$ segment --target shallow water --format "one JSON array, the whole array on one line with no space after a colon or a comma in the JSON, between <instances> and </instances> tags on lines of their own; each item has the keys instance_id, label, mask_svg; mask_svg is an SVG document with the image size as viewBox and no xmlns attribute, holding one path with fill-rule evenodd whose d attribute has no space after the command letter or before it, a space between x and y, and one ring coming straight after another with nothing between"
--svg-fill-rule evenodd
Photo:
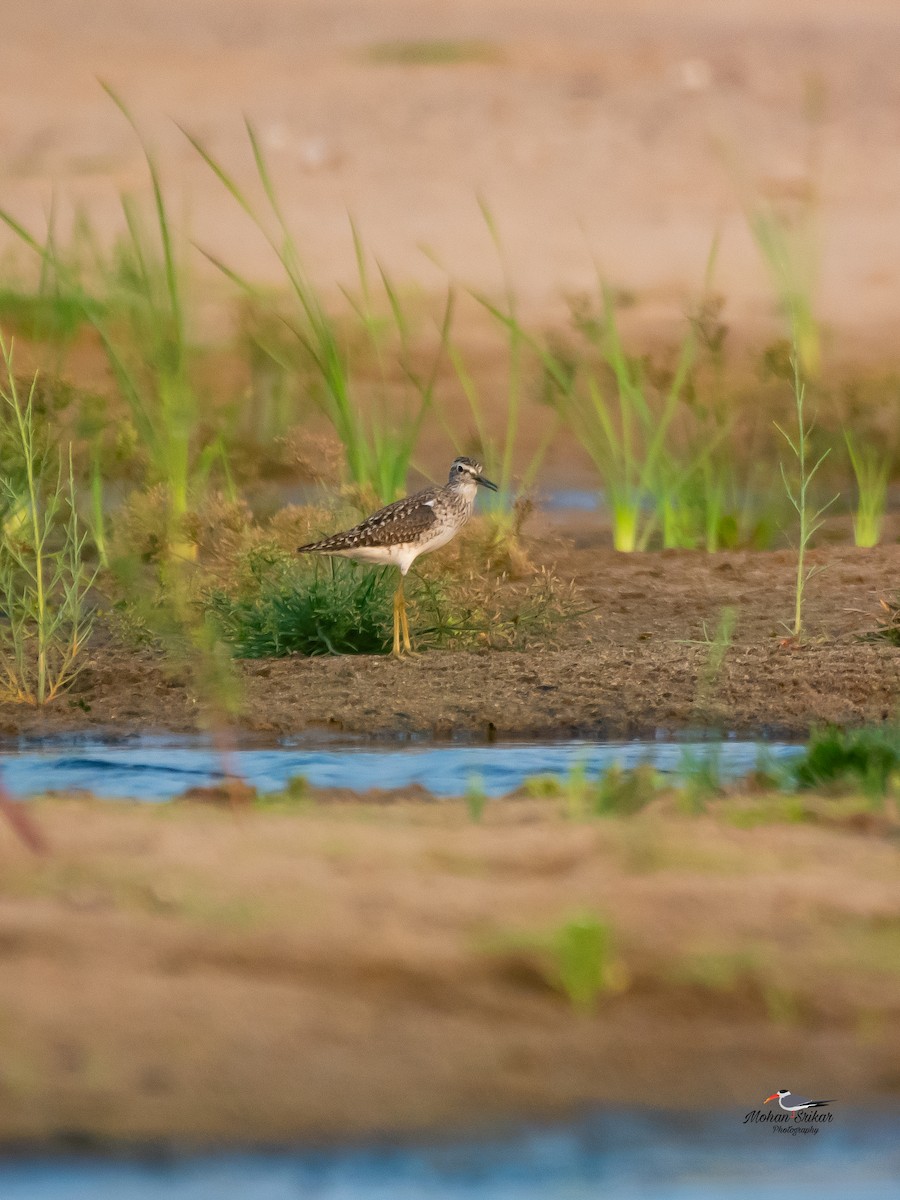
<instances>
[{"instance_id":1,"label":"shallow water","mask_svg":"<svg viewBox=\"0 0 900 1200\"><path fill-rule=\"evenodd\" d=\"M527 777L543 774L562 776L581 766L593 776L616 762L627 767L650 761L661 771L678 774L688 760L714 755L725 777L746 774L756 766L761 752L780 762L800 752L797 746L736 741L687 743L663 742L572 742L561 744L505 743L477 746L408 747L391 749L281 747L273 749L238 749L230 755L231 768L262 792L280 790L292 776L302 776L315 786L359 789L404 787L417 782L438 796L462 795L475 779L488 796L499 796L518 788ZM52 790L87 789L102 797L128 796L146 800L166 800L190 787L211 783L220 777L221 762L207 746L141 740L121 746L89 741L66 748L58 745L30 751L3 751L0 758L3 780L14 794L25 796Z\"/></svg>"},{"instance_id":2,"label":"shallow water","mask_svg":"<svg viewBox=\"0 0 900 1200\"><path fill-rule=\"evenodd\" d=\"M600 490L595 490L567 488L542 493L538 500L539 507L548 511L559 513L566 513L576 511L584 511L595 512L605 507L605 494Z\"/></svg>"},{"instance_id":3,"label":"shallow water","mask_svg":"<svg viewBox=\"0 0 900 1200\"><path fill-rule=\"evenodd\" d=\"M645 1112L600 1113L568 1126L527 1131L494 1141L414 1147L199 1156L169 1161L27 1160L0 1165L0 1195L5 1200L269 1200L581 1200L760 1200L760 1196L790 1196L792 1200L887 1200L900 1194L900 1151L896 1113L851 1114L835 1105L833 1122L812 1135L774 1133L772 1126L743 1126L743 1112L686 1115Z\"/></svg>"}]
</instances>

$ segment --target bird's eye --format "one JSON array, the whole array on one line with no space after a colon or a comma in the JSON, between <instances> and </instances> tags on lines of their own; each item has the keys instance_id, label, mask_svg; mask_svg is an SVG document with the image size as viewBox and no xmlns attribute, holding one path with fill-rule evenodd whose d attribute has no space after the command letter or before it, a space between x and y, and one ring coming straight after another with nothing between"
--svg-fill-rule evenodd
<instances>
[{"instance_id":1,"label":"bird's eye","mask_svg":"<svg viewBox=\"0 0 900 1200\"><path fill-rule=\"evenodd\" d=\"M462 465L458 464L456 469L458 473L462 473L464 469Z\"/></svg>"}]
</instances>

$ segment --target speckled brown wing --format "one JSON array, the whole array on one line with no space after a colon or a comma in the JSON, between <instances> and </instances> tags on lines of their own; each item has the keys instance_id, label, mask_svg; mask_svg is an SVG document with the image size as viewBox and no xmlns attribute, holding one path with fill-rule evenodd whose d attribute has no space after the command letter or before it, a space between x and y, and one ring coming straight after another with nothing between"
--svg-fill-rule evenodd
<instances>
[{"instance_id":1,"label":"speckled brown wing","mask_svg":"<svg viewBox=\"0 0 900 1200\"><path fill-rule=\"evenodd\" d=\"M350 550L363 546L394 546L426 539L428 532L438 523L433 504L433 494L429 489L413 496L392 503L349 530L337 533L319 541L298 547L299 552L334 552Z\"/></svg>"}]
</instances>

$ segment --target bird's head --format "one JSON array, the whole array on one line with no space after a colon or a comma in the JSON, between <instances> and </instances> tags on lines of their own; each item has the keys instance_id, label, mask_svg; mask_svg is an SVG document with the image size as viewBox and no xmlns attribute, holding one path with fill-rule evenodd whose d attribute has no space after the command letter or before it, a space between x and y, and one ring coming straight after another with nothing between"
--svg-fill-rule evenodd
<instances>
[{"instance_id":1,"label":"bird's head","mask_svg":"<svg viewBox=\"0 0 900 1200\"><path fill-rule=\"evenodd\" d=\"M787 1089L780 1089L765 1099L764 1103L768 1103L773 1100L786 1097L792 1093Z\"/></svg>"},{"instance_id":2,"label":"bird's head","mask_svg":"<svg viewBox=\"0 0 900 1200\"><path fill-rule=\"evenodd\" d=\"M482 465L469 457L462 456L456 458L451 465L448 483L452 486L463 487L475 485L479 485L496 492L498 488L496 484L484 477Z\"/></svg>"}]
</instances>

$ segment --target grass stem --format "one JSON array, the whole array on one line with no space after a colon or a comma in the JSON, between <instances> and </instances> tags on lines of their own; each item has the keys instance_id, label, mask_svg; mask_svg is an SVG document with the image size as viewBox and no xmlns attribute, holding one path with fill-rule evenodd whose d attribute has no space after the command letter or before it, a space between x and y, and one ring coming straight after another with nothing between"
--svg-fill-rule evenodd
<instances>
[{"instance_id":1,"label":"grass stem","mask_svg":"<svg viewBox=\"0 0 900 1200\"><path fill-rule=\"evenodd\" d=\"M776 427L787 442L796 461L798 477L796 484L790 482L783 461L780 465L781 474L787 496L799 519L793 624L790 628L791 636L796 639L801 638L803 627L803 610L806 586L820 568L806 566L806 556L812 537L821 526L823 514L837 500L836 496L818 509L813 509L810 497L810 488L818 471L830 452L830 448L825 450L810 467L810 444L811 426L807 424L805 411L806 385L801 373L801 361L799 351L795 344L791 359L796 431L793 437L776 422Z\"/></svg>"}]
</instances>

